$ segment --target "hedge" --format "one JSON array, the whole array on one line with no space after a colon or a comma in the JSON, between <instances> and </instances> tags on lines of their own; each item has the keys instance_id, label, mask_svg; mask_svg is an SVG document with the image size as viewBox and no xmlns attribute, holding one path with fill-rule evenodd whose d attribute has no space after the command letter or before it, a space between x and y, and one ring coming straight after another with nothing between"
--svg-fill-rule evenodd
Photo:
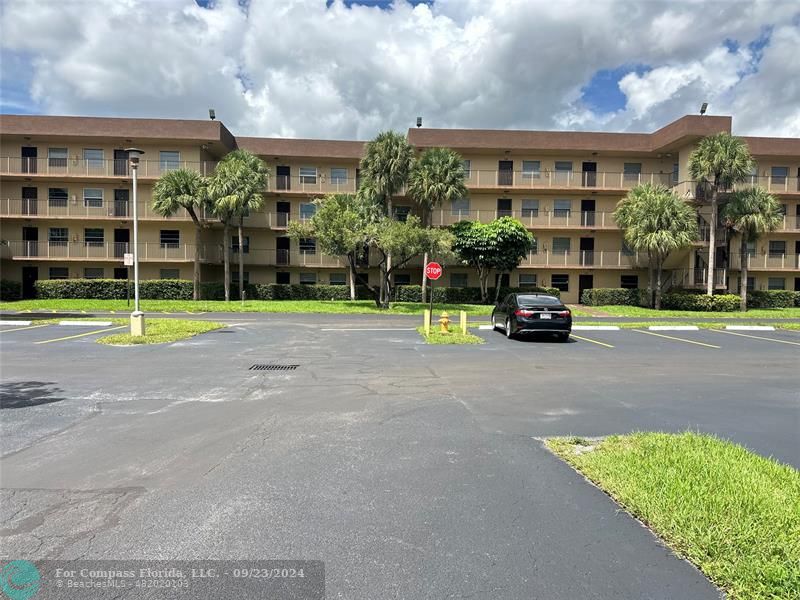
<instances>
[{"instance_id":1,"label":"hedge","mask_svg":"<svg viewBox=\"0 0 800 600\"><path fill-rule=\"evenodd\" d=\"M786 308L796 306L800 306L800 292L785 290L760 290L756 291L748 292L747 303L748 308Z\"/></svg>"},{"instance_id":2,"label":"hedge","mask_svg":"<svg viewBox=\"0 0 800 600\"><path fill-rule=\"evenodd\" d=\"M594 288L584 290L581 297L582 304L589 306L617 305L640 306L646 306L647 302L647 290L643 289L609 288Z\"/></svg>"},{"instance_id":3,"label":"hedge","mask_svg":"<svg viewBox=\"0 0 800 600\"><path fill-rule=\"evenodd\" d=\"M710 296L692 293L676 292L673 292L662 295L661 304L662 309L696 311L734 312L739 310L740 306L740 296L732 294L722 294Z\"/></svg>"},{"instance_id":4,"label":"hedge","mask_svg":"<svg viewBox=\"0 0 800 600\"><path fill-rule=\"evenodd\" d=\"M437 287L434 283L433 292L433 302L438 303L447 303L456 304L460 303L481 304L481 293L479 287ZM394 301L403 302L421 302L421 285L401 285L394 288ZM555 288L529 287L501 287L500 292L501 298L510 293L541 293L560 297L560 291ZM493 301L495 294L495 288L488 288L489 301Z\"/></svg>"},{"instance_id":5,"label":"hedge","mask_svg":"<svg viewBox=\"0 0 800 600\"><path fill-rule=\"evenodd\" d=\"M4 280L0 280L0 300L7 301L15 301L21 299L21 283L16 281L8 280L2 279Z\"/></svg>"}]
</instances>

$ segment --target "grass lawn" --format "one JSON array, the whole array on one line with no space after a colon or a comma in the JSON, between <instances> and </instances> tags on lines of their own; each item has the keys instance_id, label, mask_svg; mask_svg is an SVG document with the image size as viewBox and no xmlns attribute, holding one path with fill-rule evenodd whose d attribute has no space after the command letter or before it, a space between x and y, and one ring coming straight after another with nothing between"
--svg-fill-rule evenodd
<instances>
[{"instance_id":1,"label":"grass lawn","mask_svg":"<svg viewBox=\"0 0 800 600\"><path fill-rule=\"evenodd\" d=\"M711 436L698 434L635 433L630 435L612 436L599 442L572 438L555 438L547 440L548 447L596 484L662 538L680 555L692 562L733 600L780 599L797 598L800 587L800 471L754 454L740 446Z\"/></svg>"},{"instance_id":2,"label":"grass lawn","mask_svg":"<svg viewBox=\"0 0 800 600\"><path fill-rule=\"evenodd\" d=\"M99 344L118 345L153 344L168 343L192 337L198 334L219 329L226 326L221 323L206 321L197 321L178 319L156 319L150 318L145 321L145 335L141 337L132 337L129 331L117 333L102 337L96 340ZM128 324L127 319L123 323Z\"/></svg>"},{"instance_id":3,"label":"grass lawn","mask_svg":"<svg viewBox=\"0 0 800 600\"><path fill-rule=\"evenodd\" d=\"M742 319L759 318L791 318L800 319L800 307L773 309L750 309L744 313L738 312L713 312L666 310L656 310L647 308L630 306L609 305L592 307L593 310L615 316L626 317L641 317L657 319L659 317L683 317L706 318Z\"/></svg>"},{"instance_id":4,"label":"grass lawn","mask_svg":"<svg viewBox=\"0 0 800 600\"><path fill-rule=\"evenodd\" d=\"M240 312L293 313L338 313L361 314L421 314L428 305L420 303L393 303L388 311L377 309L373 301L295 301L289 300L232 302L213 301L146 300L141 300L141 309L146 312ZM99 312L112 311L129 312L133 310L124 300L65 299L61 300L26 300L14 302L0 302L0 310L9 311L42 310ZM486 316L491 314L494 305L450 304L433 304L434 312L446 311L452 314L465 309L470 316Z\"/></svg>"},{"instance_id":5,"label":"grass lawn","mask_svg":"<svg viewBox=\"0 0 800 600\"><path fill-rule=\"evenodd\" d=\"M606 326L610 325L617 326L623 329L635 329L646 328L650 326L680 326L691 325L696 326L702 329L722 329L733 324L721 322L691 321L687 319L686 321L660 321L656 320L650 321L628 322L590 321L580 321L575 324L590 326ZM746 321L746 325L762 325L775 327L777 329L800 331L800 322L761 322L756 319ZM477 324L470 323L470 327Z\"/></svg>"},{"instance_id":6,"label":"grass lawn","mask_svg":"<svg viewBox=\"0 0 800 600\"><path fill-rule=\"evenodd\" d=\"M424 327L418 327L417 330L423 338L428 344L441 345L478 344L484 343L484 340L480 337L469 333L465 334L460 331L457 326L450 326L450 332L446 334L439 331L439 325L435 324L430 331L430 335L425 336Z\"/></svg>"}]
</instances>

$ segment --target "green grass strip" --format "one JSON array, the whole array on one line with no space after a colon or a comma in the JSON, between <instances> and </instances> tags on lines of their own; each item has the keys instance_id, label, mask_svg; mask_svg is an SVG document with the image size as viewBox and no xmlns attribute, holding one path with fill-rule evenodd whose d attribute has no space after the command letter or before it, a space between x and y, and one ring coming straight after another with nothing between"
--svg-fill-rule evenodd
<instances>
[{"instance_id":1,"label":"green grass strip","mask_svg":"<svg viewBox=\"0 0 800 600\"><path fill-rule=\"evenodd\" d=\"M192 337L196 335L226 327L222 323L206 321L197 321L177 319L165 319L145 319L145 335L140 337L132 337L129 332L113 334L96 339L97 343L109 345L129 345L169 343Z\"/></svg>"},{"instance_id":2,"label":"green grass strip","mask_svg":"<svg viewBox=\"0 0 800 600\"><path fill-rule=\"evenodd\" d=\"M647 525L679 554L695 564L713 582L728 593L732 600L796 599L800 590L800 473L797 469L757 455L738 445L707 435L688 432L683 434L642 433L609 437L597 443L577 438L555 438L547 440L547 446L605 491L623 507Z\"/></svg>"},{"instance_id":3,"label":"green grass strip","mask_svg":"<svg viewBox=\"0 0 800 600\"><path fill-rule=\"evenodd\" d=\"M641 317L655 319L662 317L713 318L732 319L775 318L800 319L800 307L768 309L750 309L745 312L710 312L675 310L658 310L640 307L615 305L590 307L595 313L605 313L612 316L637 318Z\"/></svg>"},{"instance_id":4,"label":"green grass strip","mask_svg":"<svg viewBox=\"0 0 800 600\"><path fill-rule=\"evenodd\" d=\"M427 337L425 334L424 327L418 327L417 330L426 342L428 344L440 345L479 344L484 344L483 338L469 333L464 334L451 325L449 333L443 333L439 331L439 325L435 323Z\"/></svg>"}]
</instances>

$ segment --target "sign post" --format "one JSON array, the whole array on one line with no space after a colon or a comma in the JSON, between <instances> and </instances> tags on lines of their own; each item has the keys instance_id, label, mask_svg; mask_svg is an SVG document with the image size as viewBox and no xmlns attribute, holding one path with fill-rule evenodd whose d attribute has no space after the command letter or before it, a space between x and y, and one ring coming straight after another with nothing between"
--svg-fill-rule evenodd
<instances>
[{"instance_id":1,"label":"sign post","mask_svg":"<svg viewBox=\"0 0 800 600\"><path fill-rule=\"evenodd\" d=\"M433 281L437 280L443 275L443 270L440 264L436 262L429 262L425 267L425 273L430 283L429 285L430 303L430 314L432 320L433 291Z\"/></svg>"},{"instance_id":2,"label":"sign post","mask_svg":"<svg viewBox=\"0 0 800 600\"><path fill-rule=\"evenodd\" d=\"M133 264L133 253L124 253L123 258L123 264L126 268L127 281L126 290L127 306L130 307L130 268Z\"/></svg>"}]
</instances>

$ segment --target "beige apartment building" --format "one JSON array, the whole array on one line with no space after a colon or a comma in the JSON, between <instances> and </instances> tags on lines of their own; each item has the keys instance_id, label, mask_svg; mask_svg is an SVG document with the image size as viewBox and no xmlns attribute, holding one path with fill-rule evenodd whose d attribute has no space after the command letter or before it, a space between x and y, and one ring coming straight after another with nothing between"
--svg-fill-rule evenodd
<instances>
[{"instance_id":1,"label":"beige apartment building","mask_svg":"<svg viewBox=\"0 0 800 600\"><path fill-rule=\"evenodd\" d=\"M3 278L22 281L25 296L31 296L36 279L128 277L121 257L132 248L132 181L125 148L136 147L144 150L139 169L140 270L142 279L191 278L195 239L193 225L187 213L164 219L151 209L153 185L165 171L185 167L209 175L224 155L237 147L257 153L271 171L263 210L246 217L243 245L247 281L255 283L347 284L346 263L320 253L314 240L289 240L285 231L290 220L310 218L314 210L313 199L330 192L356 192L365 142L235 137L218 121L106 118L0 115L0 253ZM617 203L631 187L643 182L657 182L671 187L697 208L702 237L693 247L668 258L665 287L704 288L708 247L708 209L688 173L688 156L702 136L731 130L731 117L686 116L652 133L607 133L432 129L409 129L408 139L419 151L436 146L453 148L463 156L469 196L435 210L434 225L446 226L463 219L490 221L505 214L520 219L535 235L536 247L508 279L508 285L556 286L568 302L577 302L583 288L646 286L646 260L627 249L612 215ZM785 215L782 226L749 249L749 288L800 290L800 138L744 138L758 164L744 186L761 185L779 198ZM729 239L724 227L717 232L717 269L714 276L718 289L739 290L739 239ZM222 226L211 217L201 245L203 281L222 281ZM477 275L466 266L448 265L440 285L477 286ZM395 284L421 282L421 259L395 275ZM400 197L394 202L397 219L416 210L412 198ZM374 281L378 277L375 259L363 268ZM232 259L238 261L239 241L234 238Z\"/></svg>"}]
</instances>

